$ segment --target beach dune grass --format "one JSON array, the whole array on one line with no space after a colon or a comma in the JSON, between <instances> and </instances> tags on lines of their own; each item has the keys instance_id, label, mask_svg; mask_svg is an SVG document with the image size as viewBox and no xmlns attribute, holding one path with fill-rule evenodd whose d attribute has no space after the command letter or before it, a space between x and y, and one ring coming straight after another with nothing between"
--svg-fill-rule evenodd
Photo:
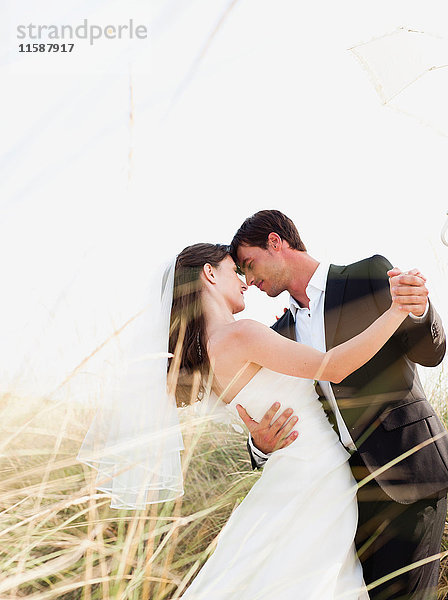
<instances>
[{"instance_id":1,"label":"beach dune grass","mask_svg":"<svg viewBox=\"0 0 448 600\"><path fill-rule=\"evenodd\" d=\"M176 501L137 511L110 509L110 498L95 489L96 471L78 462L76 456L92 416L92 411L79 406L57 405L45 401L30 403L25 411L18 398L9 398L1 405L2 440L0 504L0 598L65 598L160 600L172 597L186 587L214 547L216 537L232 511L246 494L259 474L250 469L244 436L227 426L211 424L185 435L184 464L188 463L185 474L185 495Z\"/></svg>"},{"instance_id":2,"label":"beach dune grass","mask_svg":"<svg viewBox=\"0 0 448 600\"><path fill-rule=\"evenodd\" d=\"M174 600L180 596L214 548L219 532L231 513L244 497L260 474L251 470L246 447L246 435L226 425L211 424L198 429L186 427L184 461L185 471L185 495L175 501L137 511L111 509L109 497L95 489L96 471L76 461L76 456L92 417L92 410L77 404L64 403L56 404L48 400L26 401L10 396L1 399L1 408L0 567L0 599L18 598L76 600ZM442 376L428 390L429 399L447 424L446 389ZM448 557L441 562L439 599L448 598ZM442 551L448 551L448 530L446 528Z\"/></svg>"}]
</instances>

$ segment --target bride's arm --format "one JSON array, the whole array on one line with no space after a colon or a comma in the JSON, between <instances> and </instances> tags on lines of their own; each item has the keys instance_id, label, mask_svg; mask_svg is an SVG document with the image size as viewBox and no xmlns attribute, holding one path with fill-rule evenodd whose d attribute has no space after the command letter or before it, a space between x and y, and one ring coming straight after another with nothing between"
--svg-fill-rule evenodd
<instances>
[{"instance_id":1,"label":"bride's arm","mask_svg":"<svg viewBox=\"0 0 448 600\"><path fill-rule=\"evenodd\" d=\"M238 321L229 326L228 334L231 339L226 341L232 349L232 355L240 361L252 362L277 372L298 377L328 381L338 383L367 362L378 352L405 319L408 314L393 303L392 306L364 331L346 342L324 353L313 348L287 339L261 323L247 319Z\"/></svg>"}]
</instances>

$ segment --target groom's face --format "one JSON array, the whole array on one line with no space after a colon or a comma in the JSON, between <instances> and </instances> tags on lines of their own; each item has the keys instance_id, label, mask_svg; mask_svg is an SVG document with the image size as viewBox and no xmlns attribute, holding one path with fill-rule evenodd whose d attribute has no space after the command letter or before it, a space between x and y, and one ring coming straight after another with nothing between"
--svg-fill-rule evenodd
<instances>
[{"instance_id":1,"label":"groom's face","mask_svg":"<svg viewBox=\"0 0 448 600\"><path fill-rule=\"evenodd\" d=\"M284 266L278 253L272 251L269 247L266 249L255 247L242 245L238 247L237 255L239 266L244 273L247 285L254 285L271 297L276 297L287 288L284 280Z\"/></svg>"}]
</instances>

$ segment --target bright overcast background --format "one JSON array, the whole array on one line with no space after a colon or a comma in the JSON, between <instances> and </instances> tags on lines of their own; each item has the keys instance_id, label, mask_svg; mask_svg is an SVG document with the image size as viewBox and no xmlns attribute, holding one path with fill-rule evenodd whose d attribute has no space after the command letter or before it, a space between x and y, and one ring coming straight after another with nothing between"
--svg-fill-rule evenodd
<instances>
[{"instance_id":1,"label":"bright overcast background","mask_svg":"<svg viewBox=\"0 0 448 600\"><path fill-rule=\"evenodd\" d=\"M173 256L188 244L201 241L228 243L243 220L258 210L275 207L292 217L313 257L342 265L380 252L403 270L418 266L427 277L430 296L448 324L447 249L439 238L448 207L448 135L431 104L448 96L448 68L431 71L418 80L419 106L428 112L409 116L381 104L378 83L349 49L391 33L380 58L387 66L387 85L400 87L402 74L413 68L420 49L437 39L439 56L428 67L448 65L444 42L448 39L447 0L356 0L301 2L294 0L75 0L2 0L0 66L2 123L0 173L0 244L2 284L0 303L0 367L2 391L23 395L65 395L85 401L99 389L113 353L108 343L88 361L82 362L141 306L141 293L152 266ZM56 41L16 39L18 24L79 25L86 19L90 25L147 25L148 39L77 39L72 53L18 53L20 43ZM246 315L271 324L287 303L286 294L272 300L253 288L247 294ZM76 373L65 387L58 387L71 373Z\"/></svg>"}]
</instances>

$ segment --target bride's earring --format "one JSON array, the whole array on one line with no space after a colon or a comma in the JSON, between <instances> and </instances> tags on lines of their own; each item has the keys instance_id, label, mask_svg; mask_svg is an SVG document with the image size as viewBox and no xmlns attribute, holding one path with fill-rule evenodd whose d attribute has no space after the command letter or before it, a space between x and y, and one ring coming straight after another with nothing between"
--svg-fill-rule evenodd
<instances>
[{"instance_id":1,"label":"bride's earring","mask_svg":"<svg viewBox=\"0 0 448 600\"><path fill-rule=\"evenodd\" d=\"M196 339L197 341L197 346L199 358L202 362L202 351L200 341L200 333L198 330Z\"/></svg>"}]
</instances>

